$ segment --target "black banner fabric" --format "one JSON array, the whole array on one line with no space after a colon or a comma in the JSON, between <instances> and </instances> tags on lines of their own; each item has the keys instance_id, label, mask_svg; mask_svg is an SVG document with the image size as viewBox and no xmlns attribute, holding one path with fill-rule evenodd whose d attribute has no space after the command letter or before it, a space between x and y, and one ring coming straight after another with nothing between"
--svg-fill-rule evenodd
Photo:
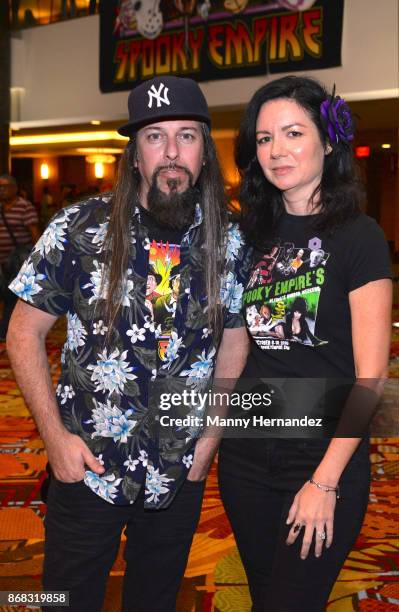
<instances>
[{"instance_id":1,"label":"black banner fabric","mask_svg":"<svg viewBox=\"0 0 399 612\"><path fill-rule=\"evenodd\" d=\"M214 2L206 19L195 13L183 16L176 11L168 12L163 6L162 1L157 3L151 0L152 13L146 12L146 3L129 0L100 0L100 90L105 92L129 90L144 80L157 76L168 74L191 77L198 81L206 81L299 71L309 71L341 65L341 48L343 13L343 0L278 0L272 4L249 2L242 12L228 12L225 7L233 4L229 0ZM281 7L288 5L299 7L308 6L307 10L292 11ZM176 1L166 5L181 5ZM200 3L191 2L191 8Z\"/></svg>"}]
</instances>

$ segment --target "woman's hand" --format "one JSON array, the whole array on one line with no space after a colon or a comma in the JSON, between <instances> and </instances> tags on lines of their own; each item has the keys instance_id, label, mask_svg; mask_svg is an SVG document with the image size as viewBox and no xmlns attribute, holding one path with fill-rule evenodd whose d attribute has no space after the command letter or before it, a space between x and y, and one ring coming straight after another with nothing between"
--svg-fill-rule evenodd
<instances>
[{"instance_id":1,"label":"woman's hand","mask_svg":"<svg viewBox=\"0 0 399 612\"><path fill-rule=\"evenodd\" d=\"M326 492L321 490L307 481L298 492L295 497L290 509L286 523L292 525L286 543L289 545L294 543L301 532L304 528L303 542L300 555L302 559L306 559L308 555L315 531L315 557L321 556L324 541L327 548L331 545L333 538L333 523L336 500L335 491ZM326 534L326 538L320 537L320 534Z\"/></svg>"}]
</instances>

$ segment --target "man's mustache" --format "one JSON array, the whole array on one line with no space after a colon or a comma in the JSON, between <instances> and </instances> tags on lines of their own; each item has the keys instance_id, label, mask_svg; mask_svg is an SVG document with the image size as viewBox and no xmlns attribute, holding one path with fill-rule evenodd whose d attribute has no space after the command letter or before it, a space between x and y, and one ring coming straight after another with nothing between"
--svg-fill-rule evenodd
<instances>
[{"instance_id":1,"label":"man's mustache","mask_svg":"<svg viewBox=\"0 0 399 612\"><path fill-rule=\"evenodd\" d=\"M192 174L190 170L186 167L175 163L171 163L163 166L159 166L155 171L152 179L156 179L162 171L171 171L180 170L186 173L189 178L192 178Z\"/></svg>"}]
</instances>

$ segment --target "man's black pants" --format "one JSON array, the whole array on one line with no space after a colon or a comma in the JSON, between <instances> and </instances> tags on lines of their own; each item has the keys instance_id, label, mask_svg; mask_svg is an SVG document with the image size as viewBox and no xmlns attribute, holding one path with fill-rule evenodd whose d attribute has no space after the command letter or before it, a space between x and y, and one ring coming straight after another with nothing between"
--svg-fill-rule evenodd
<instances>
[{"instance_id":1,"label":"man's black pants","mask_svg":"<svg viewBox=\"0 0 399 612\"><path fill-rule=\"evenodd\" d=\"M45 522L46 535L43 580L43 589L69 591L70 597L70 608L42 608L51 612L67 609L71 612L100 612L104 598L106 581L118 552L122 530L126 527L125 559L127 563L123 587L122 612L171 612L175 610L175 601L184 572L193 536L199 519L205 482L186 481L169 507L161 510L143 510L144 494L143 489L135 504L128 506L118 506L107 502L92 492L83 482L73 483L63 483L51 477L47 501L48 507Z\"/></svg>"},{"instance_id":2,"label":"man's black pants","mask_svg":"<svg viewBox=\"0 0 399 612\"><path fill-rule=\"evenodd\" d=\"M292 525L285 525L289 509L297 492L312 475L323 456L329 443L327 439L302 440L298 439L224 439L219 450L219 486L226 512L233 528L239 551L246 571L253 604L252 612L321 612L325 610L329 595L340 570L358 535L365 515L369 496L370 468L368 449L368 440L364 440L351 458L340 479L341 498L336 501L334 520L334 533L332 545L317 559L314 554L314 539L306 560L300 559L300 550L303 540L303 529L295 543L289 546L285 542Z\"/></svg>"}]
</instances>

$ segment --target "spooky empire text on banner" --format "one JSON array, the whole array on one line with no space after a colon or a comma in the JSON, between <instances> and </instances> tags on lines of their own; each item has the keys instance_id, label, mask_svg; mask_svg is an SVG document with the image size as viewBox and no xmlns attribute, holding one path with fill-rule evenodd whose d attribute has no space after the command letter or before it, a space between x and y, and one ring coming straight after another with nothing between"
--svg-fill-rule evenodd
<instances>
[{"instance_id":1,"label":"spooky empire text on banner","mask_svg":"<svg viewBox=\"0 0 399 612\"><path fill-rule=\"evenodd\" d=\"M199 81L219 80L273 73L314 70L341 65L341 47L343 12L343 0L276 0L265 2L253 0L124 0L100 0L100 87L102 92L129 90L142 81L157 76L172 74L191 77Z\"/></svg>"}]
</instances>

